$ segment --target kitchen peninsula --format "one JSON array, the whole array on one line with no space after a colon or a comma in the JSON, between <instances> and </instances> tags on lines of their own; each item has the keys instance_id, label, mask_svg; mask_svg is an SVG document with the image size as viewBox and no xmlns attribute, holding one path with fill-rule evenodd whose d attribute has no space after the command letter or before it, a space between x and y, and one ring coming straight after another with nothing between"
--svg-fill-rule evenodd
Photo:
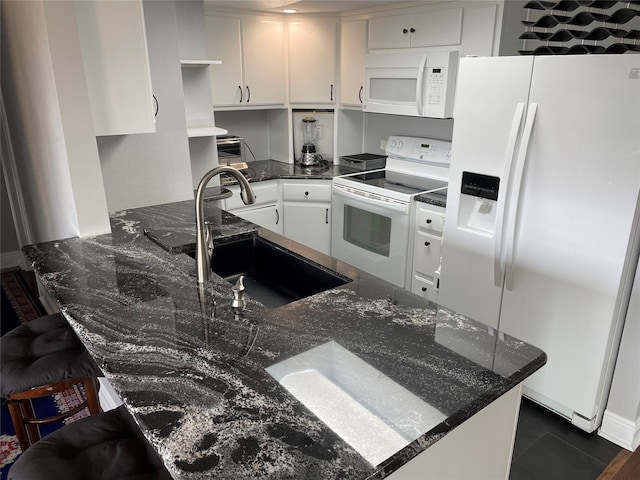
<instances>
[{"instance_id":1,"label":"kitchen peninsula","mask_svg":"<svg viewBox=\"0 0 640 480\"><path fill-rule=\"evenodd\" d=\"M206 201L205 212L217 245L256 234L309 260L318 268L336 272L348 283L276 308L268 308L248 297L245 309L232 308L232 285L216 274L202 289L197 286L194 260L188 254L195 242L194 202L188 201L113 213L111 234L82 239L72 238L24 247L43 288L64 313L175 479L299 478L411 478L402 472L451 438L470 430L465 426L484 414L507 397L511 413L506 424L485 424L475 445L502 450L501 455L483 457L486 464L498 462L506 478L519 402L519 383L545 364L547 356L538 349L436 305L352 267L243 220ZM452 471L475 453L462 442L456 451L462 461L449 461ZM429 476L424 463L420 471Z\"/></svg>"}]
</instances>

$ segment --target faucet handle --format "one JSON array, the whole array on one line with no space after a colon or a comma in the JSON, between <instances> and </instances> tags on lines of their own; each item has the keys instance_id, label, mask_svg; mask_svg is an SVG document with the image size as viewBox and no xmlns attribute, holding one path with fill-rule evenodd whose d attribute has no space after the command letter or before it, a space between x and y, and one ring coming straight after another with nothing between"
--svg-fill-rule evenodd
<instances>
[{"instance_id":1,"label":"faucet handle","mask_svg":"<svg viewBox=\"0 0 640 480\"><path fill-rule=\"evenodd\" d=\"M205 221L204 224L205 224L204 233L205 244L210 257L210 259L213 251L213 237L211 233L211 229L210 227L211 223L209 221Z\"/></svg>"},{"instance_id":2,"label":"faucet handle","mask_svg":"<svg viewBox=\"0 0 640 480\"><path fill-rule=\"evenodd\" d=\"M244 297L244 293L245 287L243 282L245 277L242 274L238 279L235 284L232 288L232 290L234 297L232 301L232 308L242 308L245 306Z\"/></svg>"}]
</instances>

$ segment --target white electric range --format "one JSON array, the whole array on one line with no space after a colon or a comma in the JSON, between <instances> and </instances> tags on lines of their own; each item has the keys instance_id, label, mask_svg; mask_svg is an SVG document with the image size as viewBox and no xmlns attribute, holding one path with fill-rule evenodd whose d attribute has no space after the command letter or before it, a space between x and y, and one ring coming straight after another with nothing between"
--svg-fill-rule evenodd
<instances>
[{"instance_id":1,"label":"white electric range","mask_svg":"<svg viewBox=\"0 0 640 480\"><path fill-rule=\"evenodd\" d=\"M390 136L387 142L386 152L388 156L385 168L335 177L332 186L332 256L401 287L405 287L411 211L414 197L421 194L442 195L446 200L451 142L418 137Z\"/></svg>"}]
</instances>

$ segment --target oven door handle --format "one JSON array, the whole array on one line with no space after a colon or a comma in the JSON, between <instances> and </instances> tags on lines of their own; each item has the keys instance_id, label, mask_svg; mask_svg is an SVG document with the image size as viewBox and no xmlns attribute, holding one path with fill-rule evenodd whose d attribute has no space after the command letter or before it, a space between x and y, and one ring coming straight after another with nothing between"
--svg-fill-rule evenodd
<instances>
[{"instance_id":1,"label":"oven door handle","mask_svg":"<svg viewBox=\"0 0 640 480\"><path fill-rule=\"evenodd\" d=\"M363 202L384 208L390 210L401 212L407 214L409 213L409 204L402 204L389 202L351 192L338 185L334 185L334 194Z\"/></svg>"}]
</instances>

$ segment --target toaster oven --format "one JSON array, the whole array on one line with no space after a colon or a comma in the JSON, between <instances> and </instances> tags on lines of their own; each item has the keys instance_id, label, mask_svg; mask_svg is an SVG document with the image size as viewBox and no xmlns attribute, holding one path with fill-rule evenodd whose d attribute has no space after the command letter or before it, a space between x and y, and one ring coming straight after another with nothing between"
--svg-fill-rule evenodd
<instances>
[{"instance_id":1,"label":"toaster oven","mask_svg":"<svg viewBox=\"0 0 640 480\"><path fill-rule=\"evenodd\" d=\"M240 169L247 168L245 153L245 143L244 138L233 135L222 135L216 137L217 148L219 165L228 165Z\"/></svg>"}]
</instances>

